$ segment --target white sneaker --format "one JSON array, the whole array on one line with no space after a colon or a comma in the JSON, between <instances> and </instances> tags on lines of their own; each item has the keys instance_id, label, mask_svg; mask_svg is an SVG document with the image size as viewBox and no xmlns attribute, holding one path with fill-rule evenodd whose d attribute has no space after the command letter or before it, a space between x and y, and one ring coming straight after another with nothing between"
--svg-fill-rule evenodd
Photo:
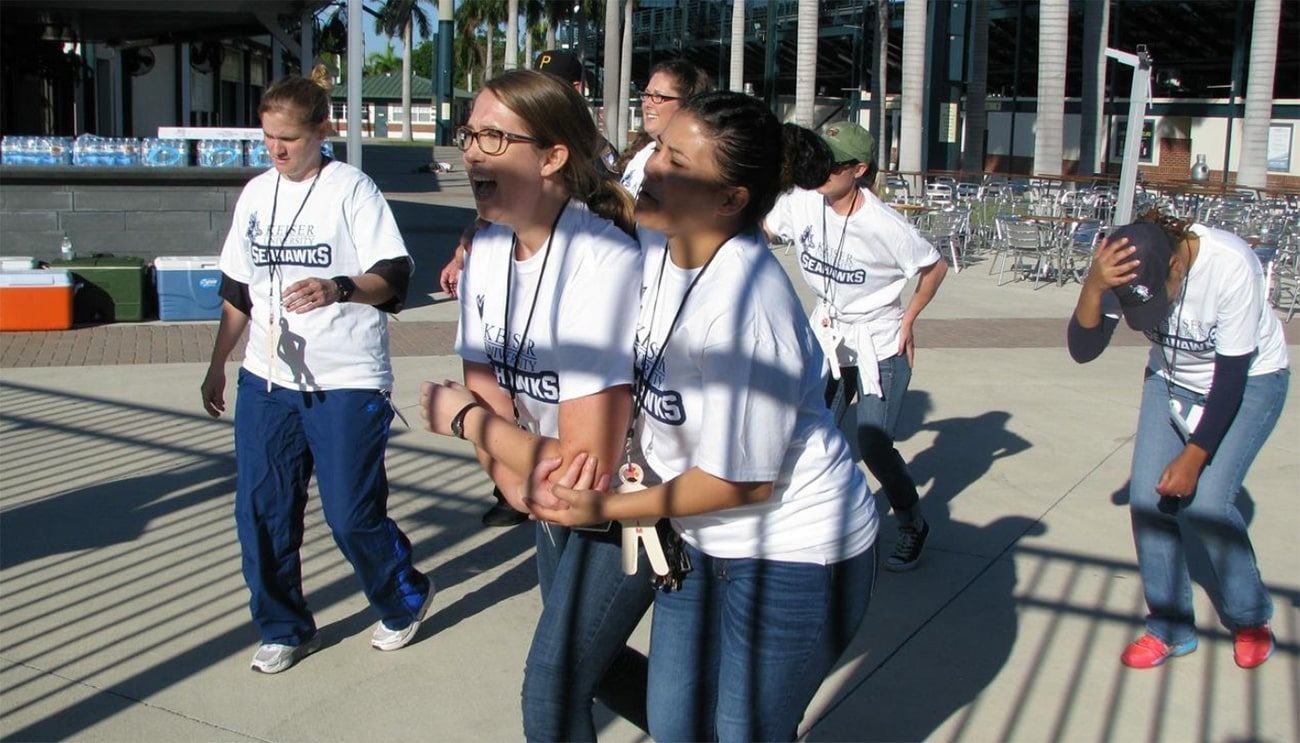
<instances>
[{"instance_id":1,"label":"white sneaker","mask_svg":"<svg viewBox=\"0 0 1300 743\"><path fill-rule=\"evenodd\" d=\"M421 623L430 607L436 592L432 580L430 580L428 593L415 618L406 627L396 630L388 629L381 620L372 634L371 643L373 648L383 651L393 651L401 648L409 644L416 634Z\"/></svg>"},{"instance_id":2,"label":"white sneaker","mask_svg":"<svg viewBox=\"0 0 1300 743\"><path fill-rule=\"evenodd\" d=\"M296 646L273 643L263 644L258 648L251 662L251 669L266 674L278 673L288 669L302 659L319 649L321 642L319 632L306 642Z\"/></svg>"}]
</instances>

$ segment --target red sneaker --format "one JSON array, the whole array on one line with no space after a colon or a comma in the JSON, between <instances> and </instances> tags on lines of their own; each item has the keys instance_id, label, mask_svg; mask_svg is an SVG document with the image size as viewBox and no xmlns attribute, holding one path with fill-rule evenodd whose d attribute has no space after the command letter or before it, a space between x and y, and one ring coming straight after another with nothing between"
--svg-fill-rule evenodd
<instances>
[{"instance_id":1,"label":"red sneaker","mask_svg":"<svg viewBox=\"0 0 1300 743\"><path fill-rule=\"evenodd\" d=\"M1180 645L1171 647L1150 633L1148 633L1128 645L1121 657L1121 662L1126 666L1136 669L1147 669L1156 667L1162 664L1171 657L1177 657L1189 654L1197 648L1197 640L1194 636L1186 642Z\"/></svg>"},{"instance_id":2,"label":"red sneaker","mask_svg":"<svg viewBox=\"0 0 1300 743\"><path fill-rule=\"evenodd\" d=\"M1234 659L1237 665L1244 669L1254 668L1265 662L1271 655L1275 646L1274 637L1267 623L1259 627L1238 629L1234 634Z\"/></svg>"}]
</instances>

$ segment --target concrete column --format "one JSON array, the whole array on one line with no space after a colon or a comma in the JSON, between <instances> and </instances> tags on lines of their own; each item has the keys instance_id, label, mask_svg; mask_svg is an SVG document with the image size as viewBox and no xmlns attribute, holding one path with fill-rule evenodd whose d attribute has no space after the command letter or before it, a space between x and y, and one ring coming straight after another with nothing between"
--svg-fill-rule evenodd
<instances>
[{"instance_id":1,"label":"concrete column","mask_svg":"<svg viewBox=\"0 0 1300 743\"><path fill-rule=\"evenodd\" d=\"M1068 0L1040 0L1039 11L1038 86L1033 175L1053 176L1062 174L1064 123L1064 98L1068 28Z\"/></svg>"},{"instance_id":2,"label":"concrete column","mask_svg":"<svg viewBox=\"0 0 1300 743\"><path fill-rule=\"evenodd\" d=\"M301 75L308 76L314 67L314 50L313 46L314 36L314 14L310 12L303 12L301 22Z\"/></svg>"},{"instance_id":3,"label":"concrete column","mask_svg":"<svg viewBox=\"0 0 1300 743\"><path fill-rule=\"evenodd\" d=\"M622 38L620 20L622 2L618 0L606 0L603 42L603 65L602 104L604 112L604 132L607 139L613 142L618 142L618 128L620 103L618 94L620 75L619 69L621 60L620 46Z\"/></svg>"},{"instance_id":4,"label":"concrete column","mask_svg":"<svg viewBox=\"0 0 1300 743\"><path fill-rule=\"evenodd\" d=\"M928 56L926 46L927 32L927 0L906 0L904 7L904 32L902 60L902 92L899 149L899 171L914 172L923 170L922 149L925 136L923 110L925 94L924 85L926 63ZM914 193L920 193L924 185L918 182L912 184Z\"/></svg>"},{"instance_id":5,"label":"concrete column","mask_svg":"<svg viewBox=\"0 0 1300 743\"><path fill-rule=\"evenodd\" d=\"M1109 2L1097 2L1084 4L1082 83L1079 174L1104 174L1103 119L1106 62L1105 51L1107 43L1109 20Z\"/></svg>"},{"instance_id":6,"label":"concrete column","mask_svg":"<svg viewBox=\"0 0 1300 743\"><path fill-rule=\"evenodd\" d=\"M1242 186L1262 188L1267 186L1267 144L1273 104L1273 91L1277 62L1277 50L1281 11L1281 0L1256 0L1253 20L1242 132L1242 145L1240 150L1237 183Z\"/></svg>"},{"instance_id":7,"label":"concrete column","mask_svg":"<svg viewBox=\"0 0 1300 743\"><path fill-rule=\"evenodd\" d=\"M347 0L347 26L348 32L347 57L347 158L349 165L362 169L362 146L361 142L362 124L362 99L364 43L362 0Z\"/></svg>"},{"instance_id":8,"label":"concrete column","mask_svg":"<svg viewBox=\"0 0 1300 743\"><path fill-rule=\"evenodd\" d=\"M747 29L745 27L745 0L733 0L731 19L731 39L729 81L729 90L736 92L743 92L745 37Z\"/></svg>"}]
</instances>

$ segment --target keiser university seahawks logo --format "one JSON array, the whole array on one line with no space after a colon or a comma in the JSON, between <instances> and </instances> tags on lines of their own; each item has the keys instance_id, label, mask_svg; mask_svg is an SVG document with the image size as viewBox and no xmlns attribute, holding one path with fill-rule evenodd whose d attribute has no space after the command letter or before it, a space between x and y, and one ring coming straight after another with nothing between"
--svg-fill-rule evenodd
<instances>
[{"instance_id":1,"label":"keiser university seahawks logo","mask_svg":"<svg viewBox=\"0 0 1300 743\"><path fill-rule=\"evenodd\" d=\"M640 390L643 385L642 411L647 415L667 425L680 426L684 424L687 418L681 394L676 391L663 389L666 360L661 358L650 379L643 379L659 352L659 344L646 341L642 339L644 328L638 328L637 341L637 363L634 370L636 377L636 384L634 388Z\"/></svg>"},{"instance_id":2,"label":"keiser university seahawks logo","mask_svg":"<svg viewBox=\"0 0 1300 743\"><path fill-rule=\"evenodd\" d=\"M1172 350L1199 353L1214 350L1217 339L1217 325L1206 328L1202 322L1184 320L1176 332L1170 329L1173 320L1166 320L1157 329L1145 331L1144 335L1152 342Z\"/></svg>"},{"instance_id":3,"label":"keiser university seahawks logo","mask_svg":"<svg viewBox=\"0 0 1300 743\"><path fill-rule=\"evenodd\" d=\"M269 234L261 227L258 214L250 215L245 235L251 246L251 258L255 266L288 265L315 267L329 267L332 263L332 247L328 244L315 242L315 225L275 225L273 234Z\"/></svg>"},{"instance_id":4,"label":"keiser university seahawks logo","mask_svg":"<svg viewBox=\"0 0 1300 743\"><path fill-rule=\"evenodd\" d=\"M813 274L826 277L840 284L865 284L866 272L862 269L847 270L839 268L819 258L814 255L818 248L812 227L806 227L800 235L798 240L800 247L800 261L802 269Z\"/></svg>"},{"instance_id":5,"label":"keiser university seahawks logo","mask_svg":"<svg viewBox=\"0 0 1300 743\"><path fill-rule=\"evenodd\" d=\"M559 405L560 387L557 371L539 370L535 341L531 338L524 340L519 332L511 332L508 344L505 329L483 320L485 296L479 293L474 299L480 318L483 322L483 343L500 388L510 390L512 377L515 392L543 403ZM519 353L521 339L524 343L523 352Z\"/></svg>"}]
</instances>

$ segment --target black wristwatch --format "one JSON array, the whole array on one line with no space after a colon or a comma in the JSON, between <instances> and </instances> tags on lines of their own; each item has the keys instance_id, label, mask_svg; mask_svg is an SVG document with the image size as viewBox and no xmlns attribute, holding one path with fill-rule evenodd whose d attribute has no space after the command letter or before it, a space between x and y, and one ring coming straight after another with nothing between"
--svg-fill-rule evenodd
<instances>
[{"instance_id":1,"label":"black wristwatch","mask_svg":"<svg viewBox=\"0 0 1300 743\"><path fill-rule=\"evenodd\" d=\"M349 302L357 287L354 281L349 276L337 276L332 279L339 292L339 298L337 301L341 303Z\"/></svg>"},{"instance_id":2,"label":"black wristwatch","mask_svg":"<svg viewBox=\"0 0 1300 743\"><path fill-rule=\"evenodd\" d=\"M481 403L476 401L468 404L459 411L451 420L450 427L452 433L457 439L465 440L464 431L464 423L467 413L475 407L481 407Z\"/></svg>"}]
</instances>

